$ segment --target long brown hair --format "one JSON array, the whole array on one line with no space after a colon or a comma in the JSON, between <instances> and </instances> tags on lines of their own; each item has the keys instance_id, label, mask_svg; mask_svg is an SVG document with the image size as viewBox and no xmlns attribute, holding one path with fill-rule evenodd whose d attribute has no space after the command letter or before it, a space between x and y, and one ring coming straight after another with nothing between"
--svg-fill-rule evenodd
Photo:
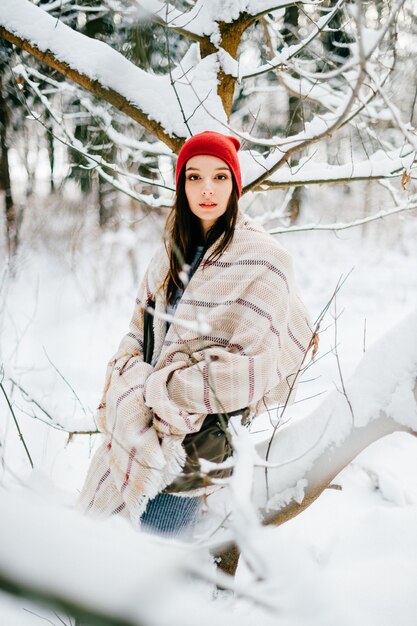
<instances>
[{"instance_id":1,"label":"long brown hair","mask_svg":"<svg viewBox=\"0 0 417 626\"><path fill-rule=\"evenodd\" d=\"M206 249L218 241L217 245L205 263L206 266L217 259L232 241L238 213L238 193L236 183L232 174L233 186L225 213L219 217L204 236L200 220L191 210L185 192L185 166L181 172L178 181L176 195L173 206L166 220L164 232L164 243L170 262L170 268L164 280L162 287L166 292L167 303L172 303L177 287L183 287L180 274L184 263L190 263L197 245L204 245Z\"/></svg>"}]
</instances>

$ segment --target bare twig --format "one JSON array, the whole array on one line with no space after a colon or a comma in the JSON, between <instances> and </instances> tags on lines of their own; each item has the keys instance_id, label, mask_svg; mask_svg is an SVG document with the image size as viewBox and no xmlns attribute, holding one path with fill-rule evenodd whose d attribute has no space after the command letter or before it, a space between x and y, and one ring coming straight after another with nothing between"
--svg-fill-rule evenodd
<instances>
[{"instance_id":1,"label":"bare twig","mask_svg":"<svg viewBox=\"0 0 417 626\"><path fill-rule=\"evenodd\" d=\"M89 91L94 95L105 100L130 117L138 122L145 128L154 134L172 148L174 152L178 151L183 141L172 137L166 133L161 124L150 119L150 117L137 106L133 105L129 100L114 90L106 87L96 80L71 68L68 64L58 58L55 52L48 50L40 50L32 43L16 35L3 27L0 27L0 37L21 48L28 52L36 58L50 66Z\"/></svg>"},{"instance_id":2,"label":"bare twig","mask_svg":"<svg viewBox=\"0 0 417 626\"><path fill-rule=\"evenodd\" d=\"M173 90L179 106L180 110L184 123L187 128L190 137L192 136L192 132L188 124L188 121L185 114L180 97L176 88L175 81L173 77L171 65L171 56L169 42L168 34L165 28L166 43L168 63L169 74L170 78L170 83ZM168 20L168 2L166 8L166 24Z\"/></svg>"},{"instance_id":3,"label":"bare twig","mask_svg":"<svg viewBox=\"0 0 417 626\"><path fill-rule=\"evenodd\" d=\"M13 419L19 435L19 439L21 440L23 446L29 461L33 470L34 465L29 451L22 433L11 403L8 396L3 384L4 376L4 370L2 365L0 368L0 377L1 375L0 387L2 391L7 403Z\"/></svg>"},{"instance_id":4,"label":"bare twig","mask_svg":"<svg viewBox=\"0 0 417 626\"><path fill-rule=\"evenodd\" d=\"M37 617L40 619L45 621L54 626L56 626L55 622L54 622L50 619L37 613L36 612L31 610L24 607L23 606L23 611L24 611ZM59 618L59 619L63 625L67 626L64 621ZM59 617L57 614L58 613L54 613L56 617Z\"/></svg>"},{"instance_id":5,"label":"bare twig","mask_svg":"<svg viewBox=\"0 0 417 626\"><path fill-rule=\"evenodd\" d=\"M338 345L337 332L338 326L337 303L336 296L335 294L334 303L334 312L333 316L334 322L334 347L332 351L335 356L337 364L338 372L343 394L346 399L350 412L352 420L352 425L354 424L355 420L353 409L350 399L347 393L344 381L340 360L339 354L337 346Z\"/></svg>"},{"instance_id":6,"label":"bare twig","mask_svg":"<svg viewBox=\"0 0 417 626\"><path fill-rule=\"evenodd\" d=\"M320 330L321 324L334 299L347 279L351 272L349 272L344 278L340 278L330 298L319 315L315 323L310 344L298 369L289 387L286 401L282 407L281 412L273 429L273 431L269 440L265 456L266 463L268 463L274 439L278 430L282 423L282 418L285 412L294 387L298 380L303 370L304 363L310 347L314 344L314 339L318 337ZM268 467L266 465L265 470L265 480L267 499L269 499Z\"/></svg>"},{"instance_id":7,"label":"bare twig","mask_svg":"<svg viewBox=\"0 0 417 626\"><path fill-rule=\"evenodd\" d=\"M73 387L65 377L59 369L53 362L50 358L46 350L43 346L43 350L48 361L52 366L64 382L69 388L70 389L84 414L87 418L87 413L78 395Z\"/></svg>"},{"instance_id":8,"label":"bare twig","mask_svg":"<svg viewBox=\"0 0 417 626\"><path fill-rule=\"evenodd\" d=\"M26 391L13 377L9 377L9 379L13 385L17 387L21 391L25 398L28 402L32 403L39 408L50 421L55 424L58 428L61 427L58 423L56 423L54 419L46 409Z\"/></svg>"},{"instance_id":9,"label":"bare twig","mask_svg":"<svg viewBox=\"0 0 417 626\"><path fill-rule=\"evenodd\" d=\"M298 226L283 228L274 228L268 231L271 235L287 233L311 231L333 231L335 232L345 230L385 218L400 213L417 209L417 198L413 199L413 203L410 204L409 200L401 205L386 211L381 211L375 215L364 218L361 218L348 223L343 222L331 224L309 224L302 226Z\"/></svg>"},{"instance_id":10,"label":"bare twig","mask_svg":"<svg viewBox=\"0 0 417 626\"><path fill-rule=\"evenodd\" d=\"M367 331L366 322L366 318L364 318L364 323L363 340L363 353L367 352L366 351L366 329Z\"/></svg>"},{"instance_id":11,"label":"bare twig","mask_svg":"<svg viewBox=\"0 0 417 626\"><path fill-rule=\"evenodd\" d=\"M398 14L404 4L405 0L399 0L392 9L383 26L378 32L378 34L372 45L365 54L362 46L362 52L361 52L363 66L369 60L382 42L386 35L398 16ZM324 72L312 72L305 70L301 70L300 67L291 67L291 69L295 71L301 76L316 80L327 81L338 76L343 73L356 67L358 60L355 58L332 71ZM356 21L360 28L361 17L359 11ZM360 12L360 4L358 3L356 7Z\"/></svg>"},{"instance_id":12,"label":"bare twig","mask_svg":"<svg viewBox=\"0 0 417 626\"><path fill-rule=\"evenodd\" d=\"M351 90L351 94L344 106L338 113L334 115L335 119L326 125L326 129L303 139L297 139L296 136L287 138L279 143L270 140L266 141L251 137L246 133L244 134L233 131L242 141L250 141L255 144L262 145L279 150L283 155L269 168L264 167L264 172L244 187L241 193L245 193L259 187L275 172L288 162L289 158L294 154L304 150L311 145L330 135L347 121L352 108L358 97L360 89L366 75L364 67L360 66L355 85ZM230 131L229 125L218 120L206 107L199 97L190 81L187 79L190 87L208 115ZM284 151L283 145L295 144ZM356 114L355 110L352 115Z\"/></svg>"},{"instance_id":13,"label":"bare twig","mask_svg":"<svg viewBox=\"0 0 417 626\"><path fill-rule=\"evenodd\" d=\"M19 407L19 410L30 418L35 419L56 430L68 434L67 444L69 443L75 435L92 435L99 434L100 431L96 430L71 430L55 422L51 422L39 416L34 413L27 411L21 407Z\"/></svg>"},{"instance_id":14,"label":"bare twig","mask_svg":"<svg viewBox=\"0 0 417 626\"><path fill-rule=\"evenodd\" d=\"M174 23L180 18L177 16L171 19L168 19L169 11L169 3L166 3L166 15L165 19L157 15L158 12L146 12L151 21L184 37L193 41L199 42L200 44L209 45L209 37L200 35L186 28L191 23L197 18L200 12L201 7L194 16L180 26ZM187 17L187 13L182 13L181 17ZM211 44L214 52L217 49ZM162 11L164 7L162 3L160 11Z\"/></svg>"},{"instance_id":15,"label":"bare twig","mask_svg":"<svg viewBox=\"0 0 417 626\"><path fill-rule=\"evenodd\" d=\"M279 57L277 61L273 59L255 70L256 71L246 73L241 76L242 80L244 79L257 77L271 71L282 69L285 64L295 56L301 52L317 37L325 30L329 23L344 4L345 0L338 0L335 6L317 23L313 22L315 29L304 39L300 43L284 48L278 56ZM271 47L269 52L272 52Z\"/></svg>"},{"instance_id":16,"label":"bare twig","mask_svg":"<svg viewBox=\"0 0 417 626\"><path fill-rule=\"evenodd\" d=\"M287 2L277 1L276 3L272 2L268 5L264 4L262 9L256 12L247 15L250 19L249 24L251 24L258 20L262 18L266 15L275 11L281 10L288 7L299 3L289 0ZM314 5L317 4L315 0L311 0L304 3L306 4L310 4Z\"/></svg>"},{"instance_id":17,"label":"bare twig","mask_svg":"<svg viewBox=\"0 0 417 626\"><path fill-rule=\"evenodd\" d=\"M19 91L18 96L28 111L45 129L47 133L53 135L59 142L77 152L85 158L89 164L89 169L95 169L100 176L115 188L150 209L166 206L170 208L171 204L160 200L155 200L149 195L136 193L133 189L124 185L116 178L107 172L108 171L134 179L140 182L149 183L172 191L172 188L162 183L144 180L136 175L121 170L113 164L107 163L102 156L98 157L89 153L79 140L75 138L68 128L63 123L63 119L54 110L51 106L48 99L40 90L37 84L30 79L26 71L20 66L18 73L28 84L38 97L45 108L67 137L67 139L53 132L49 125L45 124L40 116L36 114L32 111L23 96Z\"/></svg>"}]
</instances>

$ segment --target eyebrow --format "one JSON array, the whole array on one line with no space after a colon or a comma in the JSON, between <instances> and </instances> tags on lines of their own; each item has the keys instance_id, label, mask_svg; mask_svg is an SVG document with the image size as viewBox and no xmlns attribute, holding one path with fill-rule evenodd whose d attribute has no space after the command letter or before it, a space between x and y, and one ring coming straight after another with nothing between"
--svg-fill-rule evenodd
<instances>
[{"instance_id":1,"label":"eyebrow","mask_svg":"<svg viewBox=\"0 0 417 626\"><path fill-rule=\"evenodd\" d=\"M224 170L229 171L230 173L230 169L231 168L222 166L223 167L215 168L215 171ZM186 170L187 171L191 170L200 171L200 169L195 167L187 167Z\"/></svg>"}]
</instances>

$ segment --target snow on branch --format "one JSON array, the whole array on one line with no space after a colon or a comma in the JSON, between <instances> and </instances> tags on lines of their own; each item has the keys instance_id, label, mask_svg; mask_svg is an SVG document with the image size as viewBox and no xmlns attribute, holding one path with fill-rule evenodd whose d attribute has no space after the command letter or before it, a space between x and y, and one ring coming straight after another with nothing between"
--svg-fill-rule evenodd
<instances>
[{"instance_id":1,"label":"snow on branch","mask_svg":"<svg viewBox=\"0 0 417 626\"><path fill-rule=\"evenodd\" d=\"M417 435L417 402L416 393L417 371L417 312L416 310L389 332L366 353L346 387L346 391L353 409L354 420L344 397L337 389L309 416L286 425L279 431L280 435L274 439L269 460L275 459L275 464L268 464L267 479L263 468L258 468L258 474L255 478L256 490L255 499L259 506L264 506L267 521L280 522L287 518L289 506L299 510L305 508L357 454L379 438L396 431L404 431ZM265 458L265 451L269 441L257 447L260 458ZM273 495L267 503L266 498L267 491Z\"/></svg>"},{"instance_id":2,"label":"snow on branch","mask_svg":"<svg viewBox=\"0 0 417 626\"><path fill-rule=\"evenodd\" d=\"M298 79L285 72L281 72L277 77L279 84L278 86L271 86L267 85L245 88L243 92L245 96L257 93L261 94L275 92L278 94L281 90L281 86L285 88L287 92L297 98L302 98L304 102L309 102L320 105L326 110L334 111L335 108L339 106L343 96L343 92L334 88L327 83L323 83L313 82L303 78Z\"/></svg>"},{"instance_id":3,"label":"snow on branch","mask_svg":"<svg viewBox=\"0 0 417 626\"><path fill-rule=\"evenodd\" d=\"M400 177L404 171L408 171L415 159L415 153L409 145L404 149L388 152L379 150L364 161L347 163L343 165L332 165L322 162L312 162L311 157L303 157L294 169L285 163L280 170L276 172L254 189L264 190L316 184L336 184L352 182L356 181ZM266 158L256 152L248 151L244 156L244 171L250 171L251 178L256 176L268 169L270 157ZM245 185L251 184L247 176L244 180Z\"/></svg>"},{"instance_id":4,"label":"snow on branch","mask_svg":"<svg viewBox=\"0 0 417 626\"><path fill-rule=\"evenodd\" d=\"M302 0L298 2L287 0L264 1L260 0L243 2L239 0L225 2L221 0L197 0L190 10L182 12L175 8L172 4L158 0L140 0L139 5L153 21L192 39L202 42L207 38L213 46L220 47L222 36L220 25L227 25L243 20L247 26L266 13L276 10L285 8L294 4L318 4L315 0Z\"/></svg>"},{"instance_id":5,"label":"snow on branch","mask_svg":"<svg viewBox=\"0 0 417 626\"><path fill-rule=\"evenodd\" d=\"M145 206L151 209L166 206L170 207L172 203L164 201L160 198L154 198L148 194L138 193L132 188L126 184L121 182L118 177L122 176L131 178L146 184L158 185L157 181L143 179L142 177L122 171L114 164L106 162L104 157L91 154L85 147L80 140L76 138L71 130L65 126L64 121L60 113L56 112L52 107L48 99L40 90L37 84L31 79L23 66L18 66L14 71L25 80L40 100L61 131L61 134L54 133L54 137L64 145L74 150L83 156L86 160L85 169L95 169L101 178L105 180L116 189ZM34 118L44 126L41 117L34 112L31 112ZM167 187L163 183L159 183L159 187ZM48 132L52 132L48 128Z\"/></svg>"},{"instance_id":6,"label":"snow on branch","mask_svg":"<svg viewBox=\"0 0 417 626\"><path fill-rule=\"evenodd\" d=\"M256 589L245 589L224 575L217 577L204 551L173 540L158 539L135 530L122 519L113 518L104 522L85 517L57 501L56 493L37 494L28 487L16 491L1 489L2 513L0 517L0 534L8 541L2 541L0 547L0 589L9 593L76 617L82 624L99 624L103 626L182 626L194 624L198 613L200 626L252 626L252 616L233 615L211 601L206 587L194 583L204 581L231 589L258 604L271 607L271 602L266 593ZM194 588L190 595L190 584Z\"/></svg>"},{"instance_id":7,"label":"snow on branch","mask_svg":"<svg viewBox=\"0 0 417 626\"><path fill-rule=\"evenodd\" d=\"M343 125L349 114L354 115L352 109L364 78L364 72L359 72L356 82L350 94L336 112L314 117L311 121L306 123L304 130L290 137L284 139L275 137L270 140L257 140L246 133L239 134L244 139L260 145L268 145L278 151L278 156L275 155L275 151L271 151L267 157L259 160L252 154L252 158L256 165L251 168L251 180L244 184L243 191L245 193L263 185L270 177L287 164L290 156L307 148L313 144L329 136Z\"/></svg>"},{"instance_id":8,"label":"snow on branch","mask_svg":"<svg viewBox=\"0 0 417 626\"><path fill-rule=\"evenodd\" d=\"M316 37L322 33L343 5L346 0L338 0L335 6L324 15L317 20L317 22L313 22L314 27L309 35L296 44L289 46L283 48L279 54L265 64L254 70L243 72L239 75L240 80L257 77L270 71L276 70L287 63L291 59L297 55L307 47Z\"/></svg>"},{"instance_id":9,"label":"snow on branch","mask_svg":"<svg viewBox=\"0 0 417 626\"><path fill-rule=\"evenodd\" d=\"M321 5L320 0L300 0L291 2L288 0L249 0L246 4L245 10L251 17L253 21L262 17L266 14L295 5Z\"/></svg>"},{"instance_id":10,"label":"snow on branch","mask_svg":"<svg viewBox=\"0 0 417 626\"><path fill-rule=\"evenodd\" d=\"M44 4L42 8L47 12L52 12L58 10L62 13L68 6L68 10L72 11L76 10L84 12L93 13L99 13L101 14L109 12L109 7L104 4L101 4L97 6L90 6L78 4L74 4L74 0L55 0L55 1ZM38 5L40 0L35 0L34 4Z\"/></svg>"},{"instance_id":11,"label":"snow on branch","mask_svg":"<svg viewBox=\"0 0 417 626\"><path fill-rule=\"evenodd\" d=\"M282 72L277 76L280 86L284 87L289 94L297 98L302 98L304 102L310 102L321 106L324 110L333 111L339 106L343 97L343 92L340 87L335 88L328 82L321 82L313 81L303 76L296 78L286 72ZM377 121L388 123L392 118L389 109L384 105L381 97L376 104L368 97L363 104L363 108L355 113L355 115L348 118L347 122L352 122L357 123L356 116L360 113L362 118L370 119L374 123ZM392 68L389 68L380 79L381 86L388 79ZM245 94L263 92L263 88L254 88L245 90ZM368 85L376 96L379 90L372 85ZM270 88L269 90L278 90L279 87ZM372 130L365 126L367 132ZM368 73L369 64L367 64L367 71Z\"/></svg>"},{"instance_id":12,"label":"snow on branch","mask_svg":"<svg viewBox=\"0 0 417 626\"><path fill-rule=\"evenodd\" d=\"M165 76L156 76L142 71L109 46L74 31L27 0L4 0L0 5L0 35L20 46L130 116L160 140L154 151L164 144L175 153L189 134L209 128L238 135L245 143L264 147L270 152L265 156L244 148L239 154L245 176L243 192L309 184L332 183L398 176L408 166L408 146L402 153L400 162L387 153L384 164L371 158L367 162L333 166L309 163L310 156L301 160L295 171L289 165L291 157L307 151L312 145L326 138L346 124L363 124L369 119L386 119L387 109L396 122L395 111L384 105L384 111L370 104L380 90L390 71L384 67L383 76L375 75L374 88L364 80L375 70L370 66L369 58L384 39L404 1L398 0L385 20L383 27L365 42L360 12L355 16L358 38L354 54L344 66L342 79L332 83L325 71L320 74L320 83L299 73L299 80L286 74L277 78L289 91L325 109L306 121L302 130L289 137L275 136L269 139L257 137L248 132L238 132L229 126L226 112L231 110L238 62L223 49L202 58L198 43L192 44L182 60ZM232 30L243 14L247 15L256 10L271 10L286 7L286 2L210 2L198 0L189 11L182 13L170 5L159 0L145 0L139 4L141 9L158 15L164 10L167 24L179 26L182 20L193 18L193 27L199 24L203 35L210 18L218 27L222 19ZM129 154L129 163L134 162L142 153L138 141L118 131L109 113L87 97L80 96L81 105L94 116L95 122L115 146ZM141 180L92 155L89 150L66 137L59 140L80 151L109 183L136 199L152 206L158 206L148 194L141 197L131 187L122 185L117 176L123 175L145 184L166 187L165 182ZM335 11L342 7L343 0L339 1L314 23L313 32L300 43L306 46L324 29L328 28ZM52 113L52 108L43 92L43 104ZM59 84L58 91L70 91L70 86ZM27 74L36 78L35 73L28 69Z\"/></svg>"},{"instance_id":13,"label":"snow on branch","mask_svg":"<svg viewBox=\"0 0 417 626\"><path fill-rule=\"evenodd\" d=\"M256 139L248 133L239 133L241 138L252 143L273 148L279 152L277 157L272 149L267 157L259 159L252 154L253 161L257 164L251 168L251 180L244 184L243 191L245 193L266 184L265 190L269 188L266 182L279 170L287 165L291 155L301 152L335 132L358 116L376 94L373 90L365 95L360 94L366 74L365 65L361 65L357 73L355 81L349 88L351 92L344 99L335 111L314 116L312 120L304 124L304 129L295 135L283 139L276 137L266 140Z\"/></svg>"},{"instance_id":14,"label":"snow on branch","mask_svg":"<svg viewBox=\"0 0 417 626\"><path fill-rule=\"evenodd\" d=\"M156 76L143 71L105 43L78 33L27 0L3 0L0 4L0 36L25 50L54 69L60 72L92 93L108 102L136 121L170 147L174 152L178 151L188 133L178 101L179 96L188 123L192 122L195 132L205 127L206 123L199 102L205 101L219 120L225 121L226 117L221 101L217 94L217 66L215 57L201 60L198 51L192 47L183 60L182 67L188 74L188 82L181 81L182 70L174 73L175 91L168 76Z\"/></svg>"},{"instance_id":15,"label":"snow on branch","mask_svg":"<svg viewBox=\"0 0 417 626\"><path fill-rule=\"evenodd\" d=\"M42 93L44 97L49 97L56 94L67 94L71 97L79 100L82 108L89 112L94 119L100 123L100 128L117 147L126 148L139 154L142 161L143 155L166 156L173 158L173 152L161 141L150 142L122 132L114 127L114 118L106 107L92 100L91 95L87 95L76 85L64 81L58 82L49 76L30 66L19 64L13 70L14 74L21 77L29 83L29 79L39 80L47 86L48 96L46 96L46 90L41 90L40 86L35 82L31 81L30 86L34 87L38 96ZM146 182L156 184L154 180Z\"/></svg>"},{"instance_id":16,"label":"snow on branch","mask_svg":"<svg viewBox=\"0 0 417 626\"><path fill-rule=\"evenodd\" d=\"M196 11L194 6L189 12L183 13L167 2L162 2L158 0L142 0L138 3L138 7L145 13L143 14L154 22L179 34L189 39L200 42L204 42L205 37L201 30L199 19L198 19L200 11Z\"/></svg>"},{"instance_id":17,"label":"snow on branch","mask_svg":"<svg viewBox=\"0 0 417 626\"><path fill-rule=\"evenodd\" d=\"M362 20L360 4L353 5L352 14L356 13L357 23L357 39L355 43L350 44L351 58L345 63L333 69L326 71L310 71L300 65L289 64L290 69L302 76L311 79L309 80L327 81L341 76L352 70L359 64L365 65L380 48L387 35L395 26L398 15L403 7L405 0L398 0L392 8L383 25L379 30L375 31L366 30L362 24ZM386 61L384 51L381 54L381 61Z\"/></svg>"},{"instance_id":18,"label":"snow on branch","mask_svg":"<svg viewBox=\"0 0 417 626\"><path fill-rule=\"evenodd\" d=\"M367 447L380 438L396 432L405 432L417 437L417 309L382 337L365 355L342 393L337 388L310 414L301 419L283 423L281 417L277 417L277 424L269 438L255 445L251 456L254 467L252 501L255 508L261 511L264 525L279 525L299 514L305 509L329 486L336 475ZM233 496L222 498L224 504L223 513L226 521L212 534L212 549L225 564L224 570L232 574L237 563L233 534L229 531L233 526ZM269 406L267 412L273 412L275 407ZM315 366L307 363L304 370ZM238 489L238 485L231 485L234 490ZM242 488L245 494L245 484Z\"/></svg>"},{"instance_id":19,"label":"snow on branch","mask_svg":"<svg viewBox=\"0 0 417 626\"><path fill-rule=\"evenodd\" d=\"M72 4L74 0L55 0L54 2L50 2L44 6L44 10L48 12L51 12L56 10L57 9L61 9L67 5ZM34 4L39 4L38 0L35 0Z\"/></svg>"},{"instance_id":20,"label":"snow on branch","mask_svg":"<svg viewBox=\"0 0 417 626\"><path fill-rule=\"evenodd\" d=\"M412 200L408 200L392 209L385 211L380 211L370 216L348 222L339 222L327 224L314 223L301 226L294 226L286 228L275 228L269 231L272 234L278 234L294 232L319 231L330 231L335 232L345 230L376 221L390 216L417 209L417 197Z\"/></svg>"}]
</instances>

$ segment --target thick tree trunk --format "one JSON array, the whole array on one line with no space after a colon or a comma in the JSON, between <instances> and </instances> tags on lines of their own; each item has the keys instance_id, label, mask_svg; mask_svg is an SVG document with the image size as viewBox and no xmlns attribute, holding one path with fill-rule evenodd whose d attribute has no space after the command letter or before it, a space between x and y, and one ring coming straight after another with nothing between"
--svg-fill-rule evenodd
<instances>
[{"instance_id":1,"label":"thick tree trunk","mask_svg":"<svg viewBox=\"0 0 417 626\"><path fill-rule=\"evenodd\" d=\"M18 218L13 198L11 184L9 161L8 134L9 118L6 101L4 94L4 74L0 73L0 189L4 191L5 203L5 212L6 230L7 248L9 258L13 258L16 252L18 241Z\"/></svg>"},{"instance_id":2,"label":"thick tree trunk","mask_svg":"<svg viewBox=\"0 0 417 626\"><path fill-rule=\"evenodd\" d=\"M327 29L321 33L321 39L325 47L331 55L333 64L339 65L349 57L351 53L348 45L354 41L344 29L344 16L342 11L336 12ZM337 0L329 0L329 8L333 8L336 4Z\"/></svg>"},{"instance_id":3,"label":"thick tree trunk","mask_svg":"<svg viewBox=\"0 0 417 626\"><path fill-rule=\"evenodd\" d=\"M55 174L55 147L53 131L53 123L50 115L47 111L45 114L48 124L48 131L46 135L48 154L50 169L50 189L52 193L55 191L54 172Z\"/></svg>"},{"instance_id":4,"label":"thick tree trunk","mask_svg":"<svg viewBox=\"0 0 417 626\"><path fill-rule=\"evenodd\" d=\"M99 224L102 229L112 220L115 215L115 205L117 202L117 193L111 185L107 182L98 177L97 185L98 187L98 196L99 218Z\"/></svg>"}]
</instances>

